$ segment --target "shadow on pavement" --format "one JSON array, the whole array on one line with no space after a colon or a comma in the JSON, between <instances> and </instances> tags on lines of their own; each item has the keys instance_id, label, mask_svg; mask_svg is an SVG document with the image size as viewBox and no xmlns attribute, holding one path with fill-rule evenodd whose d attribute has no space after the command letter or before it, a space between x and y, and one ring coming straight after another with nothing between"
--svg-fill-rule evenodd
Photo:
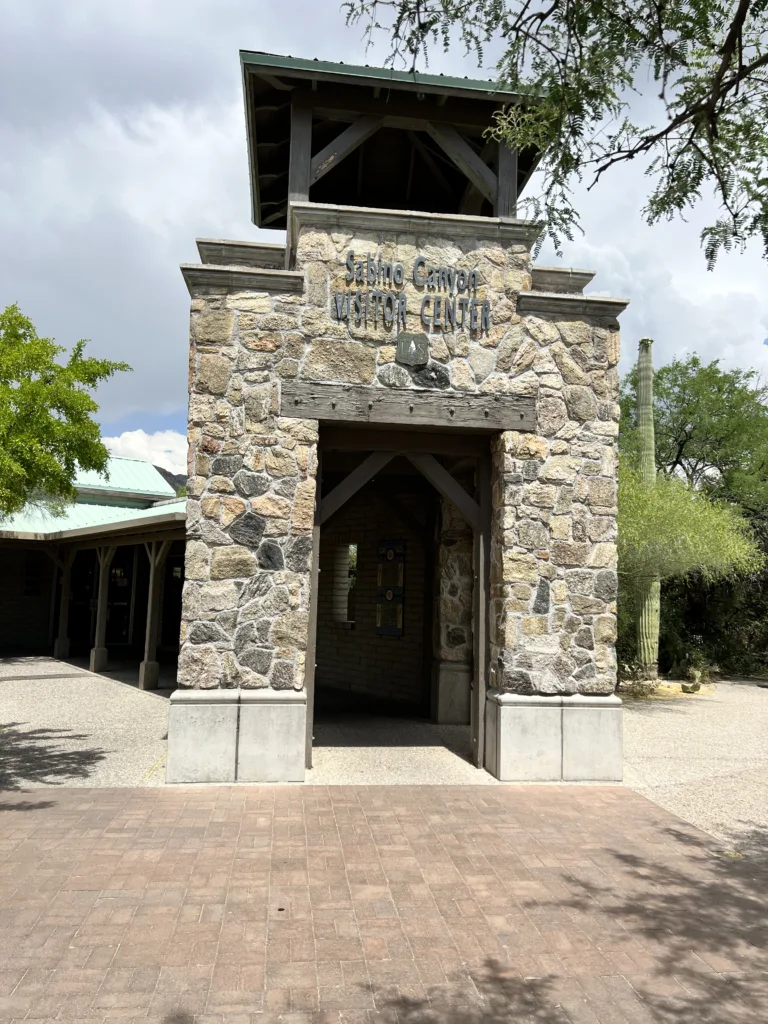
<instances>
[{"instance_id":1,"label":"shadow on pavement","mask_svg":"<svg viewBox=\"0 0 768 1024\"><path fill-rule=\"evenodd\" d=\"M31 783L42 783L46 785L63 785L72 780L88 778L92 771L106 756L107 752L99 748L71 749L61 744L71 741L83 741L88 739L88 735L64 729L37 728L25 729L23 723L9 723L0 728L0 790L18 790Z\"/></svg>"},{"instance_id":2,"label":"shadow on pavement","mask_svg":"<svg viewBox=\"0 0 768 1024\"><path fill-rule=\"evenodd\" d=\"M56 805L56 801L46 800L36 802L19 800L15 802L4 802L0 801L0 813L7 811L17 812L20 811L31 811L47 809Z\"/></svg>"},{"instance_id":3,"label":"shadow on pavement","mask_svg":"<svg viewBox=\"0 0 768 1024\"><path fill-rule=\"evenodd\" d=\"M402 993L391 996L379 992L376 997L376 1004L384 1021L395 1020L404 1024L502 1024L517 1022L543 1024L571 1024L571 1020L554 992L557 987L557 979L541 978L523 979L520 974L489 957L481 970L472 972L472 984L468 981L451 988L437 999L433 996L415 997Z\"/></svg>"}]
</instances>

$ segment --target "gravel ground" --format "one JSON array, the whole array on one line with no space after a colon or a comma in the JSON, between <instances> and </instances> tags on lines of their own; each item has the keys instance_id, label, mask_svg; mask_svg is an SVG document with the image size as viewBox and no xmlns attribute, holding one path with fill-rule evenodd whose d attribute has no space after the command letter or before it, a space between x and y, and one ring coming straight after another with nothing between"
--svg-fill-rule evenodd
<instances>
[{"instance_id":1,"label":"gravel ground","mask_svg":"<svg viewBox=\"0 0 768 1024\"><path fill-rule=\"evenodd\" d=\"M666 699L626 700L624 721L625 783L675 814L737 848L751 846L768 847L768 690L746 680L717 683L715 693Z\"/></svg>"},{"instance_id":2,"label":"gravel ground","mask_svg":"<svg viewBox=\"0 0 768 1024\"><path fill-rule=\"evenodd\" d=\"M163 786L168 712L167 690L161 696L50 658L0 659L0 789L24 789L55 785L78 786ZM720 682L713 694L625 701L625 783L673 813L735 847L768 846L768 691L749 681ZM320 785L469 784L498 785L489 774L475 769L468 760L469 728L433 725L407 720L350 715L317 720L315 731L314 765L306 782Z\"/></svg>"},{"instance_id":3,"label":"gravel ground","mask_svg":"<svg viewBox=\"0 0 768 1024\"><path fill-rule=\"evenodd\" d=\"M164 784L168 699L86 671L68 663L48 658L0 658L0 789L10 790L46 787L54 785L96 787L158 785Z\"/></svg>"}]
</instances>

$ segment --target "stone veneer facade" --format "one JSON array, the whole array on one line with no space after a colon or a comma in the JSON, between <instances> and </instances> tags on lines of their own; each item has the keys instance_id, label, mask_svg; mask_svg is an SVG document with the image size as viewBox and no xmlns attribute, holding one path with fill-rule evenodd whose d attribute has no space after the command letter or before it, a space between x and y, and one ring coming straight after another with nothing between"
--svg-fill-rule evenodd
<instances>
[{"instance_id":1,"label":"stone veneer facade","mask_svg":"<svg viewBox=\"0 0 768 1024\"><path fill-rule=\"evenodd\" d=\"M582 296L579 288L590 276L532 267L530 250L538 229L527 222L297 204L292 206L295 270L258 272L230 266L184 268L192 298L190 364L188 534L178 683L181 689L263 692L259 700L280 702L279 693L303 693L309 615L312 536L318 457L318 422L281 415L281 384L298 380L386 389L508 396L528 396L536 401L536 432L504 431L491 436L492 496L489 683L501 709L504 693L533 698L532 707L563 707L564 695L604 695L608 707L615 689L616 573L616 501L619 337L616 318L626 302ZM415 369L396 362L396 328L341 322L333 317L332 292L347 288L345 260L348 251L405 264L409 330L420 331L419 309L423 292L407 274L419 254L433 263L478 271L478 298L491 301L490 331L431 333L428 365ZM471 644L472 623L466 623L466 577L440 593L443 621L459 616ZM443 528L457 533L458 546L437 546L438 561L471 560L471 545L446 517ZM493 710L488 727L498 731L497 711ZM464 647L454 653L466 664ZM440 635L440 651L451 650Z\"/></svg>"}]
</instances>

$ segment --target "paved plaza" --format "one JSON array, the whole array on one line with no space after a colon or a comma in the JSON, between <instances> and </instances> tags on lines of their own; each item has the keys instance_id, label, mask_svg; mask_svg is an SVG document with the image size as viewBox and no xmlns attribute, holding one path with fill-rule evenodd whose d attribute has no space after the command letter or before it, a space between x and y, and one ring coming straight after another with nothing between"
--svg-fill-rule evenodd
<instances>
[{"instance_id":1,"label":"paved plaza","mask_svg":"<svg viewBox=\"0 0 768 1024\"><path fill-rule=\"evenodd\" d=\"M150 1021L154 1024L307 1024L396 1022L460 1024L667 1024L765 1022L768 1002L768 810L766 748L768 692L751 684L723 684L709 697L626 703L626 786L506 786L469 767L456 728L400 723L401 735L392 741L392 722L320 721L315 768L308 786L163 787L167 699L51 659L6 659L1 675L0 792L0 1024L25 1020Z\"/></svg>"},{"instance_id":2,"label":"paved plaza","mask_svg":"<svg viewBox=\"0 0 768 1024\"><path fill-rule=\"evenodd\" d=\"M711 839L632 791L621 787L240 787L60 789L4 795L0 841L0 1020L142 1020L161 1024L417 1022L552 1024L649 1024L653 1022L763 1022L768 1001L768 923L765 916L766 862L726 857Z\"/></svg>"}]
</instances>

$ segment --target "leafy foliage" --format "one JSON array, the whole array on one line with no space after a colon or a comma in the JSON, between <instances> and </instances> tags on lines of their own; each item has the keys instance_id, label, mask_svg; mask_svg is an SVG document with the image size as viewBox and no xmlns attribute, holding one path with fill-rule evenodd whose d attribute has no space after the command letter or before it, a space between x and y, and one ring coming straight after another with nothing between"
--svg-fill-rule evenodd
<instances>
[{"instance_id":1,"label":"leafy foliage","mask_svg":"<svg viewBox=\"0 0 768 1024\"><path fill-rule=\"evenodd\" d=\"M701 233L707 263L711 269L721 249L743 246L750 237L759 237L768 253L768 0L612 0L542 0L346 0L347 22L363 22L369 40L379 29L391 36L391 62L401 61L415 70L434 44L449 50L456 39L482 63L486 45L492 41L504 47L497 69L499 81L520 95L520 102L499 111L489 133L512 148L534 147L544 152L542 193L528 200L528 214L546 219L549 232L558 250L563 237L572 238L579 219L570 199L573 182L588 173L591 188L616 164L642 157L648 160L649 191L643 212L649 224L685 214L705 192L715 192L721 215ZM636 121L629 117L629 100L635 92L657 101L660 118Z\"/></svg>"},{"instance_id":2,"label":"leafy foliage","mask_svg":"<svg viewBox=\"0 0 768 1024\"><path fill-rule=\"evenodd\" d=\"M656 371L654 378L655 457L657 469L667 475L683 475L689 484L757 508L768 508L768 387L761 383L755 370L722 370L717 360L704 365L696 354L682 360L677 359ZM621 384L621 449L634 462L638 448L636 405L638 371L634 367Z\"/></svg>"},{"instance_id":3,"label":"leafy foliage","mask_svg":"<svg viewBox=\"0 0 768 1024\"><path fill-rule=\"evenodd\" d=\"M713 498L740 513L742 523L748 522L763 555L768 548L768 391L754 370L723 370L717 361L705 365L695 354L656 370L654 383L655 455L657 471L680 486L683 480L696 489L699 498ZM757 567L741 577L729 572L718 578L694 572L680 578L667 578L662 587L659 663L664 671L697 659L731 672L764 672L768 666L768 569ZM624 467L638 466L639 437L635 411L637 375L634 368L622 382L621 457ZM634 625L637 596L632 580L623 574L620 581L618 654L621 663L632 663L638 658Z\"/></svg>"},{"instance_id":4,"label":"leafy foliage","mask_svg":"<svg viewBox=\"0 0 768 1024\"><path fill-rule=\"evenodd\" d=\"M621 465L619 477L619 517L618 548L619 572L629 581L677 578L693 573L707 580L755 572L761 568L764 560L754 539L749 525L736 506L718 502L688 486L680 479L660 476L651 484L643 482L633 468Z\"/></svg>"},{"instance_id":5,"label":"leafy foliage","mask_svg":"<svg viewBox=\"0 0 768 1024\"><path fill-rule=\"evenodd\" d=\"M64 364L56 360L65 350L51 339L39 338L32 323L14 304L0 313L0 519L19 511L29 500L39 500L55 511L75 496L73 481L77 468L105 472L109 453L101 441L99 426L90 416L99 408L90 393L116 372L131 369L126 363L84 357L85 341L78 341Z\"/></svg>"}]
</instances>

